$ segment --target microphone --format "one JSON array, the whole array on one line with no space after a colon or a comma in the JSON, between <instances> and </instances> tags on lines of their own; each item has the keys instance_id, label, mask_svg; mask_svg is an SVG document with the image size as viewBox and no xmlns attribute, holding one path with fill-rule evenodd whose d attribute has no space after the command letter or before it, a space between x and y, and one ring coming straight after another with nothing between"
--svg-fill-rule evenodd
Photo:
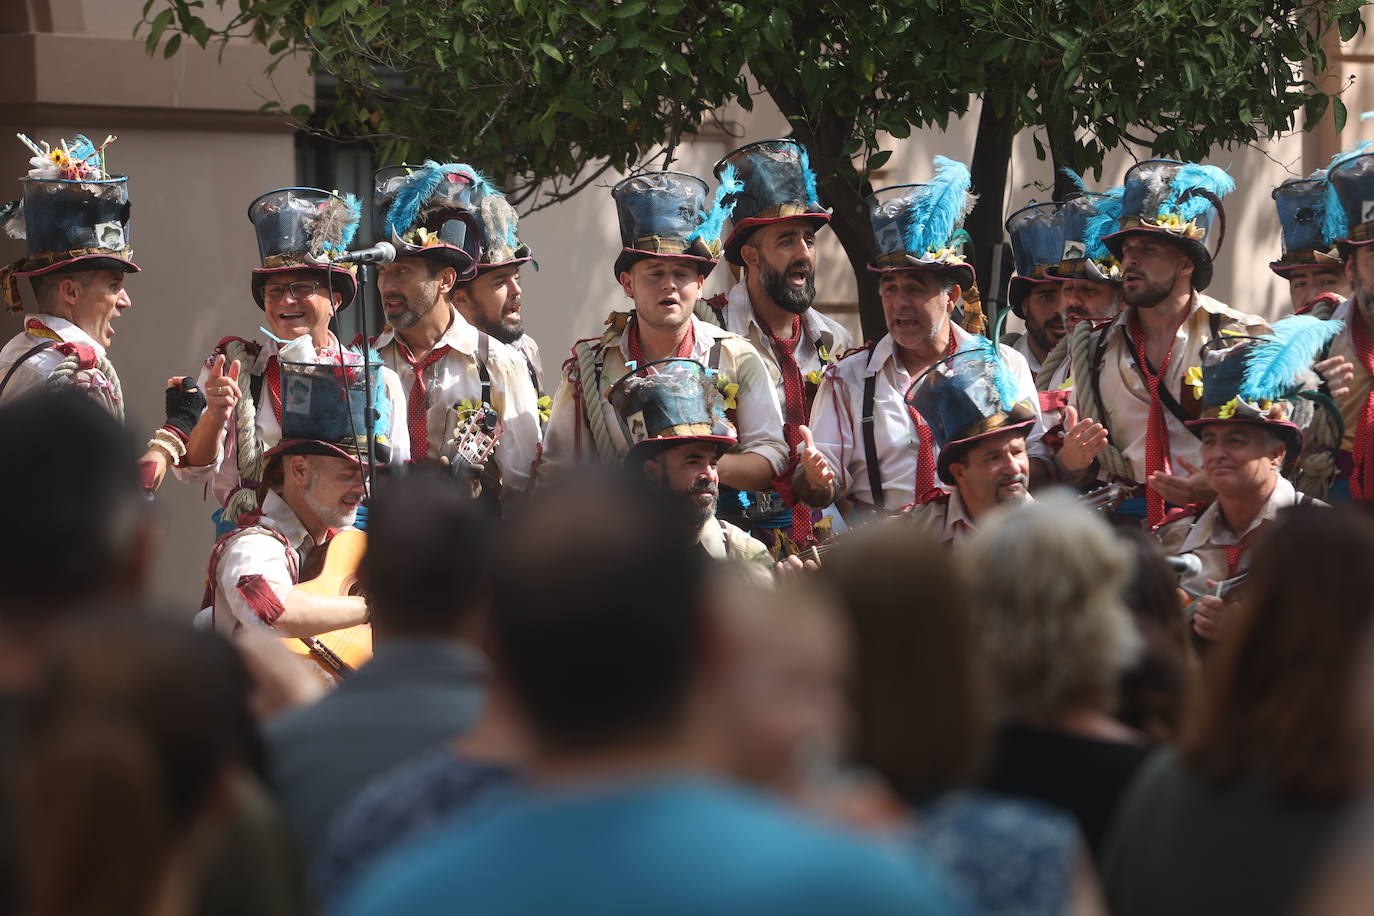
<instances>
[{"instance_id":1,"label":"microphone","mask_svg":"<svg viewBox=\"0 0 1374 916\"><path fill-rule=\"evenodd\" d=\"M1173 556L1169 556L1165 558L1171 569L1182 579L1192 578L1201 574L1203 570L1201 559L1195 554L1189 553Z\"/></svg>"},{"instance_id":2,"label":"microphone","mask_svg":"<svg viewBox=\"0 0 1374 916\"><path fill-rule=\"evenodd\" d=\"M386 264L392 263L398 254L394 245L386 241L382 241L368 248L347 252L333 259L333 263L353 263Z\"/></svg>"}]
</instances>

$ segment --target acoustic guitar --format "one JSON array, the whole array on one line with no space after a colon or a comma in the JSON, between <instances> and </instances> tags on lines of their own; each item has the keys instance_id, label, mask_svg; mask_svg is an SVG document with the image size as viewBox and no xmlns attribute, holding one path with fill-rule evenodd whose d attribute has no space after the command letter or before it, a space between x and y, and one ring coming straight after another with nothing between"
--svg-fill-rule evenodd
<instances>
[{"instance_id":1,"label":"acoustic guitar","mask_svg":"<svg viewBox=\"0 0 1374 916\"><path fill-rule=\"evenodd\" d=\"M308 637L289 637L282 640L292 652L310 659L333 679L342 678L369 660L374 652L371 625L364 623ZM299 583L295 587L310 594L325 597L358 595L357 569L366 550L367 536L363 531L349 528L341 531L329 540L322 551L322 564L313 577ZM301 570L303 576L315 572L311 564Z\"/></svg>"}]
</instances>

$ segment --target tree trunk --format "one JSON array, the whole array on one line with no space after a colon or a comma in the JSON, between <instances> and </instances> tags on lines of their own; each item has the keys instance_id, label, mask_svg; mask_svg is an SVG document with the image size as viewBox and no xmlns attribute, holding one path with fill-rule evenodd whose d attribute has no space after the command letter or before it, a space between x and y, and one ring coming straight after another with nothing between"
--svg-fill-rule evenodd
<instances>
[{"instance_id":1,"label":"tree trunk","mask_svg":"<svg viewBox=\"0 0 1374 916\"><path fill-rule=\"evenodd\" d=\"M972 259L978 278L984 310L990 330L996 317L995 307L1004 307L1010 272L1010 258L1006 255L997 290L992 288L994 246L1003 240L1003 203L1014 134L1011 110L998 112L996 104L985 98L981 110L977 135L971 166L972 190L980 196L964 225L972 240Z\"/></svg>"}]
</instances>

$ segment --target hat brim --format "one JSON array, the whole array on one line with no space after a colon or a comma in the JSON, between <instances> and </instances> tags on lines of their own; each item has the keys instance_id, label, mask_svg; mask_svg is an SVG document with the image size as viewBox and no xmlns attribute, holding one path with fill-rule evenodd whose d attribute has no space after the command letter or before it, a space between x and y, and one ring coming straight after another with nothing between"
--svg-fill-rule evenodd
<instances>
[{"instance_id":1,"label":"hat brim","mask_svg":"<svg viewBox=\"0 0 1374 916\"><path fill-rule=\"evenodd\" d=\"M870 262L867 266L867 270L874 273L885 274L907 271L934 272L948 275L960 285L961 290L967 290L976 284L976 276L973 266L967 263L955 264L930 264L915 262L910 264L885 267Z\"/></svg>"},{"instance_id":2,"label":"hat brim","mask_svg":"<svg viewBox=\"0 0 1374 916\"><path fill-rule=\"evenodd\" d=\"M695 263L701 276L708 277L719 261L715 259L684 253L672 253L652 252L638 249L624 248L616 260L613 267L615 277L618 283L621 275L629 271L634 264L647 259L663 259L687 261Z\"/></svg>"},{"instance_id":3,"label":"hat brim","mask_svg":"<svg viewBox=\"0 0 1374 916\"><path fill-rule=\"evenodd\" d=\"M1019 403L1004 415L1006 422L972 436L948 442L941 448L937 461L937 472L940 480L951 487L956 483L949 471L949 466L962 456L972 445L983 439L1013 431L1025 433L1035 424L1035 416L1024 417L1025 410Z\"/></svg>"},{"instance_id":4,"label":"hat brim","mask_svg":"<svg viewBox=\"0 0 1374 916\"><path fill-rule=\"evenodd\" d=\"M339 307L340 311L348 307L355 300L358 286L356 278L353 273L342 268L307 265L290 265L274 268L256 268L252 271L251 288L253 297L259 308L265 311L265 304L263 289L269 277L273 275L290 272L315 272L322 276L326 273L332 274L333 279L329 280L331 287L341 293L343 298Z\"/></svg>"},{"instance_id":5,"label":"hat brim","mask_svg":"<svg viewBox=\"0 0 1374 916\"><path fill-rule=\"evenodd\" d=\"M1008 294L1008 301L1014 315L1024 320L1023 303L1034 287L1052 283L1057 285L1063 282L1061 278L1055 277L1036 278L1020 276L1015 276L1010 279Z\"/></svg>"},{"instance_id":6,"label":"hat brim","mask_svg":"<svg viewBox=\"0 0 1374 916\"><path fill-rule=\"evenodd\" d=\"M716 445L719 454L723 454L736 446L738 439L726 436L665 436L645 440L631 447L627 452L623 462L628 466L638 465L673 447L691 442L701 442Z\"/></svg>"},{"instance_id":7,"label":"hat brim","mask_svg":"<svg viewBox=\"0 0 1374 916\"><path fill-rule=\"evenodd\" d=\"M1203 291L1210 285L1214 272L1212 258L1203 243L1197 240L1184 238L1166 229L1148 226L1134 226L1103 237L1102 242L1115 257L1121 258L1124 241L1128 236L1146 234L1167 240L1184 253L1194 263L1193 288L1197 291Z\"/></svg>"},{"instance_id":8,"label":"hat brim","mask_svg":"<svg viewBox=\"0 0 1374 916\"><path fill-rule=\"evenodd\" d=\"M1294 260L1282 258L1269 263L1269 269L1274 273L1282 277L1286 277L1290 273L1300 270L1344 268L1344 258L1333 257L1325 252L1311 252L1314 258L1313 260Z\"/></svg>"},{"instance_id":9,"label":"hat brim","mask_svg":"<svg viewBox=\"0 0 1374 916\"><path fill-rule=\"evenodd\" d=\"M71 272L81 270L117 270L126 273L137 273L142 271L133 261L110 254L87 254L66 259L34 269L22 269L14 271L13 276L23 278L36 277L61 272Z\"/></svg>"},{"instance_id":10,"label":"hat brim","mask_svg":"<svg viewBox=\"0 0 1374 916\"><path fill-rule=\"evenodd\" d=\"M500 262L484 263L477 264L474 272L474 276L478 276L496 270L513 266L517 266L532 262L534 258L530 255L523 256Z\"/></svg>"},{"instance_id":11,"label":"hat brim","mask_svg":"<svg viewBox=\"0 0 1374 916\"><path fill-rule=\"evenodd\" d=\"M739 251L758 227L794 220L807 220L818 231L828 225L832 218L831 212L823 210L791 215L765 218L753 217L742 219L732 224L731 231L723 246L723 252L728 262L738 267L745 266Z\"/></svg>"},{"instance_id":12,"label":"hat brim","mask_svg":"<svg viewBox=\"0 0 1374 916\"><path fill-rule=\"evenodd\" d=\"M335 444L311 439L290 439L282 441L264 454L264 459L277 456L298 455L314 455L343 458L365 467L369 466L365 456L356 454ZM390 448L385 443L378 443L376 447L377 459L375 464L379 466L388 463Z\"/></svg>"}]
</instances>

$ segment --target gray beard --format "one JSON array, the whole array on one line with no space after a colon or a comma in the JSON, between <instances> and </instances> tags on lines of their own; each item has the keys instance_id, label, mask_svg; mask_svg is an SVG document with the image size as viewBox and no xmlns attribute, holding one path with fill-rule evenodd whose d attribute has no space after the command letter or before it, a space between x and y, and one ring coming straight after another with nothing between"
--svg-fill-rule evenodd
<instances>
[{"instance_id":1,"label":"gray beard","mask_svg":"<svg viewBox=\"0 0 1374 916\"><path fill-rule=\"evenodd\" d=\"M697 501L697 497L701 491L689 491L684 496L694 528L699 528L716 514L718 496L714 493L707 504L703 505Z\"/></svg>"},{"instance_id":2,"label":"gray beard","mask_svg":"<svg viewBox=\"0 0 1374 916\"><path fill-rule=\"evenodd\" d=\"M420 320L426 316L438 305L437 301L431 303L425 308L418 308L407 298L405 311L388 322L394 330L405 330L415 326Z\"/></svg>"}]
</instances>

